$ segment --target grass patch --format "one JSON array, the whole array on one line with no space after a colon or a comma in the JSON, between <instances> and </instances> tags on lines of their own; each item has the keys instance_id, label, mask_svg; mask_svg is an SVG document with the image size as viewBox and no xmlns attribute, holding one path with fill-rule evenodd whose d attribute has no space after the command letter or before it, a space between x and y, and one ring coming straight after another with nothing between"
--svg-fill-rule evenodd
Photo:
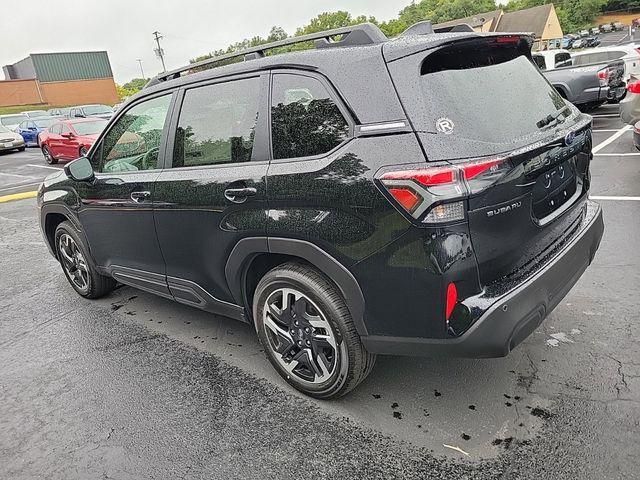
<instances>
[{"instance_id":1,"label":"grass patch","mask_svg":"<svg viewBox=\"0 0 640 480\"><path fill-rule=\"evenodd\" d=\"M47 110L53 108L47 104L34 104L30 105L8 106L0 106L0 115L8 114L12 114L19 113L23 111L38 110Z\"/></svg>"}]
</instances>

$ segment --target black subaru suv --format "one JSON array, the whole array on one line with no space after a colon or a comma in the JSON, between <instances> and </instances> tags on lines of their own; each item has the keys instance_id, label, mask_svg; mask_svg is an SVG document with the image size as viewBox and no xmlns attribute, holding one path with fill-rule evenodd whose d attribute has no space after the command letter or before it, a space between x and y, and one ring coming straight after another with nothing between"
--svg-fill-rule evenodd
<instances>
[{"instance_id":1,"label":"black subaru suv","mask_svg":"<svg viewBox=\"0 0 640 480\"><path fill-rule=\"evenodd\" d=\"M366 24L290 39L215 58L161 75L119 110L88 153L45 180L38 193L41 227L47 243L74 290L86 298L102 297L122 283L195 307L253 324L269 360L286 381L308 395L325 399L343 395L361 382L372 369L376 354L503 357L534 330L569 291L593 259L604 230L600 206L588 200L591 152L591 118L563 100L532 64L529 35L477 33L462 27L443 33L422 22L395 39L389 39L375 26ZM299 42L316 48L281 53L284 48Z\"/></svg>"}]
</instances>

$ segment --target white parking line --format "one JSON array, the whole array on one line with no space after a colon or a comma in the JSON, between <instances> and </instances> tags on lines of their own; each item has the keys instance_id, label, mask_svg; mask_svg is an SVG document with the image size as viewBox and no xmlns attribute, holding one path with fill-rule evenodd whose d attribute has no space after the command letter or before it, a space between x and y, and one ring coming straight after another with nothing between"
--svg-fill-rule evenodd
<instances>
[{"instance_id":1,"label":"white parking line","mask_svg":"<svg viewBox=\"0 0 640 480\"><path fill-rule=\"evenodd\" d=\"M606 118L611 117L609 118L617 117L620 115L618 114L593 114L595 115L590 115L594 118Z\"/></svg>"},{"instance_id":2,"label":"white parking line","mask_svg":"<svg viewBox=\"0 0 640 480\"><path fill-rule=\"evenodd\" d=\"M590 196L589 198L593 200L601 200L605 201L609 200L614 201L640 201L640 197L630 196Z\"/></svg>"},{"instance_id":3,"label":"white parking line","mask_svg":"<svg viewBox=\"0 0 640 480\"><path fill-rule=\"evenodd\" d=\"M624 133L632 128L631 125L627 125L620 129L614 134L596 146L592 148L592 153L596 154L600 150L608 145L624 134Z\"/></svg>"},{"instance_id":4,"label":"white parking line","mask_svg":"<svg viewBox=\"0 0 640 480\"><path fill-rule=\"evenodd\" d=\"M618 129L595 129L591 131L594 132L616 132L620 130Z\"/></svg>"},{"instance_id":5,"label":"white parking line","mask_svg":"<svg viewBox=\"0 0 640 480\"><path fill-rule=\"evenodd\" d=\"M39 185L43 182L32 182L30 183L26 183L0 189L0 193L18 189L23 188L29 186Z\"/></svg>"},{"instance_id":6,"label":"white parking line","mask_svg":"<svg viewBox=\"0 0 640 480\"><path fill-rule=\"evenodd\" d=\"M15 174L0 172L0 175L5 176L15 177L27 179L33 179L37 177L27 176L28 175Z\"/></svg>"},{"instance_id":7,"label":"white parking line","mask_svg":"<svg viewBox=\"0 0 640 480\"><path fill-rule=\"evenodd\" d=\"M615 157L622 156L640 156L640 152L636 153L597 153L593 155L596 156L617 156Z\"/></svg>"},{"instance_id":8,"label":"white parking line","mask_svg":"<svg viewBox=\"0 0 640 480\"><path fill-rule=\"evenodd\" d=\"M42 165L31 164L27 164L27 166L41 168L56 170L61 170L61 168L48 166Z\"/></svg>"}]
</instances>

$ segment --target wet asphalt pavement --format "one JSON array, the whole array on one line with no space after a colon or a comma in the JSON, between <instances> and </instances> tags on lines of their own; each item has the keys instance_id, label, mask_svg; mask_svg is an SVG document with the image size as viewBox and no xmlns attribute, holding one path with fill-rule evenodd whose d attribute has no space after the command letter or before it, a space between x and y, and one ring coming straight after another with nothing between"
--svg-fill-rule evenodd
<instances>
[{"instance_id":1,"label":"wet asphalt pavement","mask_svg":"<svg viewBox=\"0 0 640 480\"><path fill-rule=\"evenodd\" d=\"M640 201L603 200L606 233L594 262L574 288L538 330L506 358L482 360L381 357L369 378L352 394L336 402L308 400L287 386L272 370L249 326L201 312L125 286L99 301L85 301L74 294L39 235L33 199L0 204L0 419L0 478L123 479L162 478L583 478L603 479L640 478L637 466L640 453L640 254ZM592 164L592 196L640 196L640 155L615 156L597 155ZM594 146L605 140L622 126L614 115L617 107L604 107L594 114ZM635 153L630 130L599 153ZM465 454L442 445L459 447Z\"/></svg>"}]
</instances>

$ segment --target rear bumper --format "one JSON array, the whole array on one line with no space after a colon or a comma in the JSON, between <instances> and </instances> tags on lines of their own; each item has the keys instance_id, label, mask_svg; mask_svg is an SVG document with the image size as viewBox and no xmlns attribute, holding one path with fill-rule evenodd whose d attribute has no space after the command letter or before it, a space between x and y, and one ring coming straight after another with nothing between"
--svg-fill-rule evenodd
<instances>
[{"instance_id":1,"label":"rear bumper","mask_svg":"<svg viewBox=\"0 0 640 480\"><path fill-rule=\"evenodd\" d=\"M580 231L539 270L533 275L494 300L478 320L460 337L452 339L409 338L405 337L367 336L361 339L369 352L383 354L427 356L437 356L441 355L476 358L505 356L536 329L546 317L560 302L578 280L591 262L599 246L604 230L604 226L601 209L598 204L588 201L584 222Z\"/></svg>"}]
</instances>

